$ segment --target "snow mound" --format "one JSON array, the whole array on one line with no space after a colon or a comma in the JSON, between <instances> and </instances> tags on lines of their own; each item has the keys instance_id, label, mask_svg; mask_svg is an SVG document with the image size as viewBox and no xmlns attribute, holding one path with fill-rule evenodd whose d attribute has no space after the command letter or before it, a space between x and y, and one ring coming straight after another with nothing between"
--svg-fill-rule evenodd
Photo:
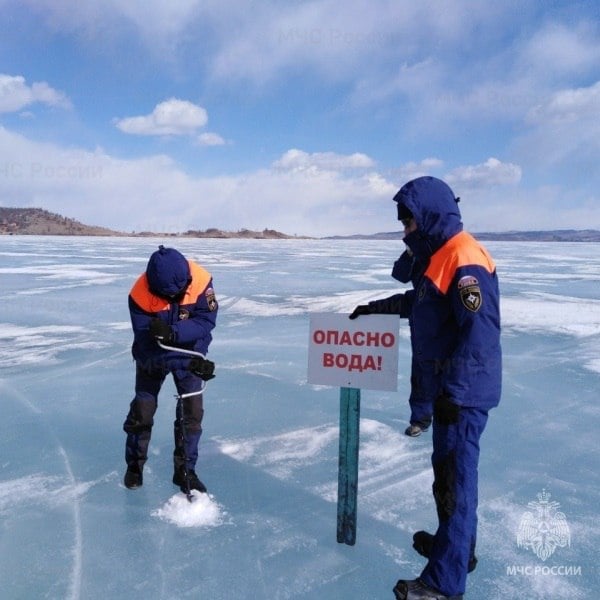
<instances>
[{"instance_id":1,"label":"snow mound","mask_svg":"<svg viewBox=\"0 0 600 600\"><path fill-rule=\"evenodd\" d=\"M215 527L222 524L225 514L221 507L214 499L214 497L208 494L192 491L193 501L191 504L183 493L179 493L173 496L162 507L150 513L154 516L183 528L186 527Z\"/></svg>"}]
</instances>

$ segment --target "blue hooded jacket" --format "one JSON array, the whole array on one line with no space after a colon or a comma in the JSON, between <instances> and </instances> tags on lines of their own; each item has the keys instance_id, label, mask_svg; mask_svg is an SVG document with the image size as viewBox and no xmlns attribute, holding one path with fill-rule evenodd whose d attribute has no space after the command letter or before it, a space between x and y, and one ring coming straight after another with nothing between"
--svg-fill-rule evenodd
<instances>
[{"instance_id":1,"label":"blue hooded jacket","mask_svg":"<svg viewBox=\"0 0 600 600\"><path fill-rule=\"evenodd\" d=\"M194 262L188 260L177 250L161 246L149 259L146 270L135 282L129 294L129 308L134 337L132 352L138 365L148 371L179 371L182 375L186 370L192 357L175 351L167 351L160 348L149 330L151 321L156 318L161 319L169 325L174 339L168 345L196 351L206 355L212 338L211 331L215 327L218 307L210 273Z\"/></svg>"},{"instance_id":2,"label":"blue hooded jacket","mask_svg":"<svg viewBox=\"0 0 600 600\"><path fill-rule=\"evenodd\" d=\"M416 358L424 374L425 394L433 401L442 394L457 405L488 409L498 404L500 399L502 368L500 334L499 286L494 262L486 250L469 234L464 232L457 200L447 184L433 177L421 177L409 182L400 189L394 200L412 213L418 229L406 235L404 241L418 259L428 265L412 298L411 316L413 323L413 346Z\"/></svg>"}]
</instances>

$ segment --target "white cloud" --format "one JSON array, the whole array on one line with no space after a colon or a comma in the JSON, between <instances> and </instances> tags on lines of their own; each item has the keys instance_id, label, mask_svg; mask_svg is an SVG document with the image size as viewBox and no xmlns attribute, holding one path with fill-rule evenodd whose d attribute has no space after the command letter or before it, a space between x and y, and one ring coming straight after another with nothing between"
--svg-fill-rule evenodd
<instances>
[{"instance_id":1,"label":"white cloud","mask_svg":"<svg viewBox=\"0 0 600 600\"><path fill-rule=\"evenodd\" d=\"M101 149L90 151L35 142L0 127L0 197L6 206L37 206L94 225L100 225L127 232L144 230L177 232L214 227L228 230L273 228L286 233L318 236L399 230L391 200L403 180L392 183L383 174L370 170L345 168L344 155L340 155L336 170L329 161L329 169L263 169L225 176L199 177L186 173L169 157L157 154L143 159L127 160L113 157ZM572 189L568 191L569 203L564 202L567 193L559 186L528 190L515 185L508 194L492 182L511 183L511 167L493 158L480 165L465 167L454 191L462 196L461 209L467 228L472 231L543 228L600 228L600 203L597 198ZM400 167L407 174L418 165L442 166L440 159L428 159ZM325 153L308 154L298 149L299 156L315 157ZM482 185L487 176L488 186Z\"/></svg>"},{"instance_id":2,"label":"white cloud","mask_svg":"<svg viewBox=\"0 0 600 600\"><path fill-rule=\"evenodd\" d=\"M468 187L487 188L505 185L514 185L519 183L521 179L522 173L521 167L511 163L504 163L494 157L490 157L483 163L475 165L458 167L449 172L444 179L451 185L460 185Z\"/></svg>"},{"instance_id":3,"label":"white cloud","mask_svg":"<svg viewBox=\"0 0 600 600\"><path fill-rule=\"evenodd\" d=\"M408 181L418 177L430 175L435 176L443 166L444 162L438 158L430 157L431 158L426 158L418 162L410 161L393 170L394 178L401 185Z\"/></svg>"},{"instance_id":4,"label":"white cloud","mask_svg":"<svg viewBox=\"0 0 600 600\"><path fill-rule=\"evenodd\" d=\"M193 133L207 123L208 117L205 109L188 101L175 98L159 103L150 115L130 117L116 120L115 125L125 133L137 135L184 135Z\"/></svg>"},{"instance_id":5,"label":"white cloud","mask_svg":"<svg viewBox=\"0 0 600 600\"><path fill-rule=\"evenodd\" d=\"M453 0L442 11L438 0L424 0L420 2L393 2L386 0L348 0L341 11L336 0L317 0L313 2L276 2L257 4L249 18L233 17L236 26L222 30L211 66L215 78L251 81L261 84L298 67L309 67L311 71L332 81L356 81L357 73L364 74L366 79L376 82L376 86L364 86L362 92L379 94L380 86L386 86L389 81L391 65L413 64L420 61L419 56L439 57L441 63L452 56L452 50L471 34L482 35L481 31L495 30L501 22L514 17L513 2L496 3ZM233 28L236 33L233 37L230 33Z\"/></svg>"},{"instance_id":6,"label":"white cloud","mask_svg":"<svg viewBox=\"0 0 600 600\"><path fill-rule=\"evenodd\" d=\"M119 0L81 0L74 2L67 0L4 0L5 6L15 5L38 17L43 26L51 31L81 34L81 40L86 43L106 45L107 40L112 40L117 36L126 36L131 38L133 32L144 40L149 48L162 51L174 43L199 9L200 5L210 4L209 0L152 0L123 2Z\"/></svg>"},{"instance_id":7,"label":"white cloud","mask_svg":"<svg viewBox=\"0 0 600 600\"><path fill-rule=\"evenodd\" d=\"M226 141L219 135L213 132L205 132L198 136L197 140L200 145L207 146L216 146L225 145Z\"/></svg>"},{"instance_id":8,"label":"white cloud","mask_svg":"<svg viewBox=\"0 0 600 600\"><path fill-rule=\"evenodd\" d=\"M273 168L277 170L290 171L300 171L312 169L324 170L363 169L370 168L375 165L374 161L369 157L362 153L355 153L348 155L344 155L331 152L324 152L310 153L297 149L290 149L279 159L273 163Z\"/></svg>"},{"instance_id":9,"label":"white cloud","mask_svg":"<svg viewBox=\"0 0 600 600\"><path fill-rule=\"evenodd\" d=\"M355 81L357 73L370 73L378 85L385 85L389 78L389 65L414 64L420 54L444 64L443 58L453 56L451 51L472 35L484 36L514 15L516 2L474 3L469 0L454 0L440 11L439 0L424 0L418 3L362 0L348 0L341 11L336 0L317 0L310 2L255 2L249 12L246 0L186 0L131 2L116 0L81 0L74 4L65 0L27 0L26 5L48 29L79 34L81 41L91 46L101 46L104 53L120 44L106 44L107 37L112 41L128 38L130 44L142 43L154 61L173 67L181 57L195 56L197 62L207 65L213 77L221 82L249 82L259 85L289 73L290 69L307 68L330 81ZM527 11L519 6L521 16Z\"/></svg>"},{"instance_id":10,"label":"white cloud","mask_svg":"<svg viewBox=\"0 0 600 600\"><path fill-rule=\"evenodd\" d=\"M315 172L263 169L248 173L209 177L195 177L184 172L168 157L159 154L144 159L126 160L113 157L100 149L93 152L38 143L0 127L0 197L7 206L37 206L91 224L105 226L123 231L185 231L191 228L217 227L228 230L273 228L288 233L323 235L334 233L354 233L358 230L378 231L387 222L394 227L390 198L396 188L378 174L346 174L333 170ZM163 211L168 204L173 210Z\"/></svg>"},{"instance_id":11,"label":"white cloud","mask_svg":"<svg viewBox=\"0 0 600 600\"><path fill-rule=\"evenodd\" d=\"M529 112L528 116L529 122L545 124L552 123L571 123L590 119L600 124L600 80L591 86L583 88L561 90L553 94L545 104L538 105Z\"/></svg>"},{"instance_id":12,"label":"white cloud","mask_svg":"<svg viewBox=\"0 0 600 600\"><path fill-rule=\"evenodd\" d=\"M559 185L543 185L536 187L525 188L521 186L512 187L509 193L501 187L487 189L479 188L464 191L458 187L453 190L462 198L459 205L466 228L471 232L521 230L584 229L600 229L600 204L598 196L594 198L577 189L567 189Z\"/></svg>"},{"instance_id":13,"label":"white cloud","mask_svg":"<svg viewBox=\"0 0 600 600\"><path fill-rule=\"evenodd\" d=\"M21 76L13 76L5 74L0 74L0 113L16 112L35 103L40 103L63 108L70 108L70 102L63 93L56 90L51 87L45 82L35 82L30 85L27 84L25 78Z\"/></svg>"},{"instance_id":14,"label":"white cloud","mask_svg":"<svg viewBox=\"0 0 600 600\"><path fill-rule=\"evenodd\" d=\"M532 36L523 49L521 59L526 68L544 71L547 77L550 74L571 76L575 73L583 73L589 70L596 70L600 57L600 41L597 30L597 23L584 22L571 26L550 21Z\"/></svg>"},{"instance_id":15,"label":"white cloud","mask_svg":"<svg viewBox=\"0 0 600 600\"><path fill-rule=\"evenodd\" d=\"M468 0L452 0L445 11L439 11L439 0L424 0L418 3L397 3L386 1L349 0L343 12L333 0L257 3L249 14L244 1L193 0L133 2L82 0L75 6L63 0L29 0L30 9L45 17L43 22L68 33L84 31L83 41L91 45L100 43L106 53L105 32L117 39L126 36L145 47L150 59L166 69L190 68L178 61L194 56L203 77L208 71L215 85L262 84L300 72L326 79L328 83L346 81L354 103L386 105L401 98L408 99L407 126L420 130L451 126L454 119L467 119L472 123L482 120L519 119L548 92L548 73L551 68L565 75L595 68L600 58L600 46L595 26L583 20L565 25L549 18L534 26L530 17L540 17L531 5L524 6L518 1L472 3ZM149 128L148 116L123 119L123 126L137 132ZM514 27L516 11L525 35L506 41L506 27ZM107 46L119 48L118 42Z\"/></svg>"},{"instance_id":16,"label":"white cloud","mask_svg":"<svg viewBox=\"0 0 600 600\"><path fill-rule=\"evenodd\" d=\"M440 122L445 118L454 120L458 118L462 121L470 122L477 121L520 121L529 108L543 96L545 90L539 89L531 74L527 77L514 77L512 73L499 79L497 74L490 80L468 82L466 89L440 94L434 104L434 122Z\"/></svg>"},{"instance_id":17,"label":"white cloud","mask_svg":"<svg viewBox=\"0 0 600 600\"><path fill-rule=\"evenodd\" d=\"M527 161L530 165L547 169L549 178L561 173L580 183L587 181L591 189L597 189L600 182L600 174L597 167L600 156L600 80L591 86L560 90L547 96L544 102L539 103L529 111L526 122L529 126L514 143L515 148L521 157L520 161Z\"/></svg>"}]
</instances>

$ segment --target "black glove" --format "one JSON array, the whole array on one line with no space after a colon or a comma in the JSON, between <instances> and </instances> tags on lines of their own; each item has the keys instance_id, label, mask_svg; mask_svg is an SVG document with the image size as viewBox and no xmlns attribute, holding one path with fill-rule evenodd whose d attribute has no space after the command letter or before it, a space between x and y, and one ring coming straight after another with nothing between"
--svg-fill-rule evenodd
<instances>
[{"instance_id":1,"label":"black glove","mask_svg":"<svg viewBox=\"0 0 600 600\"><path fill-rule=\"evenodd\" d=\"M168 345L172 342L174 337L172 329L167 323L158 318L155 318L151 320L149 328L150 334L162 343Z\"/></svg>"},{"instance_id":2,"label":"black glove","mask_svg":"<svg viewBox=\"0 0 600 600\"><path fill-rule=\"evenodd\" d=\"M193 374L199 377L205 381L207 381L215 377L214 372L215 367L215 363L207 359L202 358L198 357L199 358L193 358L190 362L188 368Z\"/></svg>"},{"instance_id":3,"label":"black glove","mask_svg":"<svg viewBox=\"0 0 600 600\"><path fill-rule=\"evenodd\" d=\"M354 310L349 316L350 319L353 320L362 315L367 315L372 314L372 312L371 308L367 305L358 305Z\"/></svg>"}]
</instances>

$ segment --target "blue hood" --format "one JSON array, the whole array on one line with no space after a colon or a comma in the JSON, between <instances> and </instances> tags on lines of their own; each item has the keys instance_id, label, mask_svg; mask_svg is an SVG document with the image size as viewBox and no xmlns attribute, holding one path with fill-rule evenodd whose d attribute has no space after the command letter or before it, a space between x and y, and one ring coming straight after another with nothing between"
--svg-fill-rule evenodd
<instances>
[{"instance_id":1,"label":"blue hood","mask_svg":"<svg viewBox=\"0 0 600 600\"><path fill-rule=\"evenodd\" d=\"M408 234L404 239L406 245L410 247L416 256L427 259L433 254L447 241L463 229L460 212L457 204L458 200L448 185L441 180L430 176L423 176L410 181L404 185L394 197L394 201L408 209L412 214L418 227L417 231Z\"/></svg>"},{"instance_id":2,"label":"blue hood","mask_svg":"<svg viewBox=\"0 0 600 600\"><path fill-rule=\"evenodd\" d=\"M175 297L182 293L187 287L191 281L191 277L190 268L187 259L178 251L172 248L166 248L161 245L158 250L153 253L150 258L147 266L146 273L150 290L154 294L163 297L170 298Z\"/></svg>"}]
</instances>

